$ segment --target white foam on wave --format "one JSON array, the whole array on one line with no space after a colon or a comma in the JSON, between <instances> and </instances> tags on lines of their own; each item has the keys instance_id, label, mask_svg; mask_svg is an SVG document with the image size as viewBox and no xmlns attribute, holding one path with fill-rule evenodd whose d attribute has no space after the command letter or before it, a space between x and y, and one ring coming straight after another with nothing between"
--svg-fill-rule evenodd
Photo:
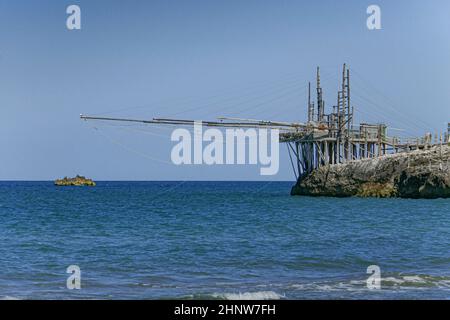
<instances>
[{"instance_id":1,"label":"white foam on wave","mask_svg":"<svg viewBox=\"0 0 450 320\"><path fill-rule=\"evenodd\" d=\"M285 296L279 294L273 291L259 291L255 292L233 293L219 293L213 294L213 297L216 298L230 300L278 300L285 297Z\"/></svg>"},{"instance_id":2,"label":"white foam on wave","mask_svg":"<svg viewBox=\"0 0 450 320\"><path fill-rule=\"evenodd\" d=\"M449 288L450 280L448 277L440 276L415 275L414 275L409 276L389 277L381 278L381 284L397 286L402 287L435 287L444 289Z\"/></svg>"},{"instance_id":3,"label":"white foam on wave","mask_svg":"<svg viewBox=\"0 0 450 320\"><path fill-rule=\"evenodd\" d=\"M381 278L381 283L390 283L394 284L394 285L406 283L404 282L406 281L400 278L391 277L387 277L385 278Z\"/></svg>"},{"instance_id":4,"label":"white foam on wave","mask_svg":"<svg viewBox=\"0 0 450 320\"><path fill-rule=\"evenodd\" d=\"M405 282L418 283L426 283L427 281L419 276L404 276L403 279Z\"/></svg>"},{"instance_id":5,"label":"white foam on wave","mask_svg":"<svg viewBox=\"0 0 450 320\"><path fill-rule=\"evenodd\" d=\"M0 297L0 300L21 300L21 299L16 297L10 296L2 296L4 297Z\"/></svg>"},{"instance_id":6,"label":"white foam on wave","mask_svg":"<svg viewBox=\"0 0 450 320\"><path fill-rule=\"evenodd\" d=\"M347 291L359 290L362 286L363 281L353 281L353 280L348 283L344 282L338 282L334 283L328 282L329 283L322 282L318 282L298 284L293 284L288 287L295 290L310 291L322 291L326 292L328 291L332 291L349 290Z\"/></svg>"},{"instance_id":7,"label":"white foam on wave","mask_svg":"<svg viewBox=\"0 0 450 320\"><path fill-rule=\"evenodd\" d=\"M381 278L381 288L387 290L417 289L426 288L431 288L446 289L450 288L450 279L447 277L420 275L399 275L397 276L390 276ZM364 279L354 279L356 280L332 282L328 281L322 282L313 282L288 285L288 289L291 289L303 291L317 291L321 292L342 291L364 292L368 290L366 280Z\"/></svg>"}]
</instances>

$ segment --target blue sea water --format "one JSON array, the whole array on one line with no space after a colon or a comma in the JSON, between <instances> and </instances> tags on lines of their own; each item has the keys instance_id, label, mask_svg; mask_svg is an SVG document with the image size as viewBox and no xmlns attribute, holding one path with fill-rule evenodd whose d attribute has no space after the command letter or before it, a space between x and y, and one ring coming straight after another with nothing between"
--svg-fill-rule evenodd
<instances>
[{"instance_id":1,"label":"blue sea water","mask_svg":"<svg viewBox=\"0 0 450 320\"><path fill-rule=\"evenodd\" d=\"M101 182L95 187L56 187L50 182L0 182L0 297L4 299L155 299L177 298L186 299L403 299L449 299L450 293L450 199L429 200L291 197L289 193L292 182ZM378 265L381 270L381 290L369 290L366 285L368 265ZM68 265L78 265L81 270L81 290L66 289Z\"/></svg>"}]
</instances>

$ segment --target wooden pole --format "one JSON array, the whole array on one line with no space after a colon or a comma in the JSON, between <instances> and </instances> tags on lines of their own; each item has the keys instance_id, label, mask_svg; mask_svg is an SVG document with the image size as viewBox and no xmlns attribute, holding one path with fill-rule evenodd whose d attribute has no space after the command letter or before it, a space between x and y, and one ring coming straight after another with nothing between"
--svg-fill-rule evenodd
<instances>
[{"instance_id":1,"label":"wooden pole","mask_svg":"<svg viewBox=\"0 0 450 320\"><path fill-rule=\"evenodd\" d=\"M350 137L350 132L352 127L352 123L353 115L351 112L350 95L350 73L349 69L346 70L347 74L346 80L347 98L347 111L348 117L347 122L347 126L348 146L348 158L351 159L352 149L352 145Z\"/></svg>"},{"instance_id":2,"label":"wooden pole","mask_svg":"<svg viewBox=\"0 0 450 320\"><path fill-rule=\"evenodd\" d=\"M312 120L311 109L311 84L312 83L308 82L308 122L312 121L313 119Z\"/></svg>"}]
</instances>

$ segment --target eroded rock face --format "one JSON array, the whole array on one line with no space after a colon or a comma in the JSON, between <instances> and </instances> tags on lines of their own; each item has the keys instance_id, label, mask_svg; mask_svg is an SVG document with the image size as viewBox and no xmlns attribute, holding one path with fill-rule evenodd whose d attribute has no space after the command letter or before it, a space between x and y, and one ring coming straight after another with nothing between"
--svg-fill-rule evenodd
<instances>
[{"instance_id":1,"label":"eroded rock face","mask_svg":"<svg viewBox=\"0 0 450 320\"><path fill-rule=\"evenodd\" d=\"M450 175L447 168L447 172L445 173L441 171L431 172L413 172L403 171L397 182L398 193L401 197L412 198L432 198L443 197L445 198L450 197Z\"/></svg>"},{"instance_id":2,"label":"eroded rock face","mask_svg":"<svg viewBox=\"0 0 450 320\"><path fill-rule=\"evenodd\" d=\"M354 161L348 163L321 167L310 174L301 178L291 190L292 195L328 196L343 197L353 196L372 197L434 198L450 197L450 146L438 146L429 149L383 156L379 158Z\"/></svg>"}]
</instances>

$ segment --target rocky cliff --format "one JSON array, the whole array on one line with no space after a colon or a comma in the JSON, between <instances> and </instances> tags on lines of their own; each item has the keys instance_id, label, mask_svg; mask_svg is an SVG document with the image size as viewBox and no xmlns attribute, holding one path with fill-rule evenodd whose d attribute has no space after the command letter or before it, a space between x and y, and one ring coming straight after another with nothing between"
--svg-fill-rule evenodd
<instances>
[{"instance_id":1,"label":"rocky cliff","mask_svg":"<svg viewBox=\"0 0 450 320\"><path fill-rule=\"evenodd\" d=\"M354 161L343 164L324 166L305 176L301 177L291 191L292 195L326 196L345 197L351 196L372 197L433 198L450 198L450 146L434 147L427 150L419 150L406 153L398 153L377 158Z\"/></svg>"}]
</instances>

